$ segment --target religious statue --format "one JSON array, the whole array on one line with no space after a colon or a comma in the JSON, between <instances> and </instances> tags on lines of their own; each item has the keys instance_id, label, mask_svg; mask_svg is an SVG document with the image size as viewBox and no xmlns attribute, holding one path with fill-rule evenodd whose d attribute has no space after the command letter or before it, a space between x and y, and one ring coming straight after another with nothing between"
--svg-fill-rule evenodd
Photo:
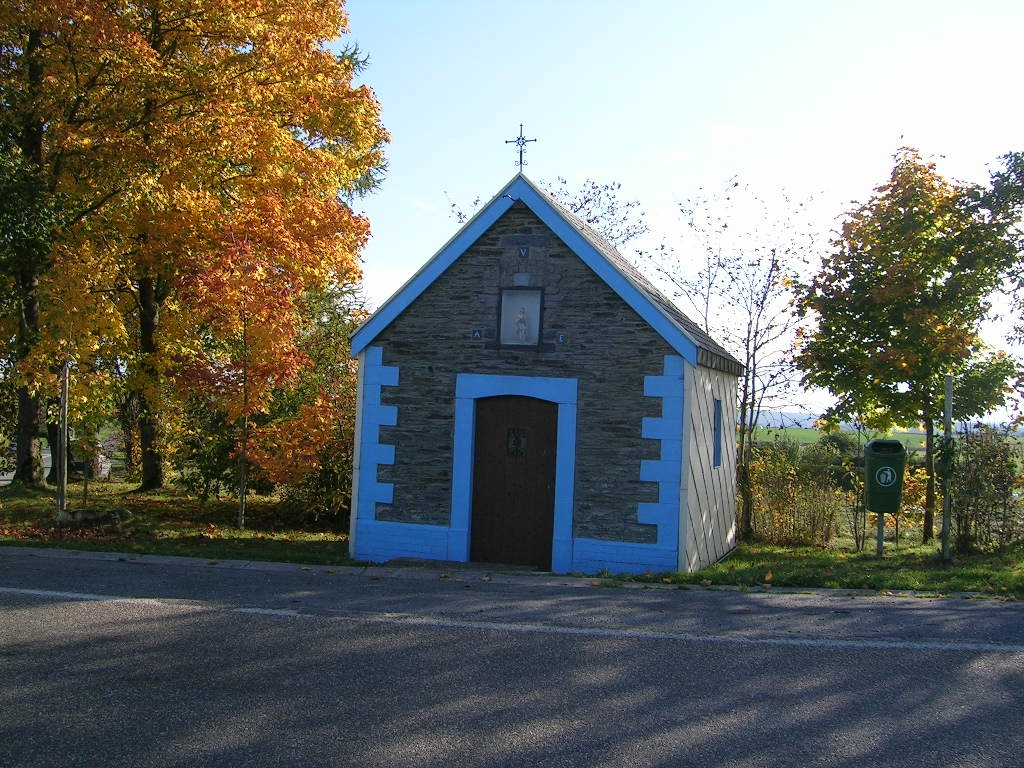
<instances>
[{"instance_id":1,"label":"religious statue","mask_svg":"<svg viewBox=\"0 0 1024 768\"><path fill-rule=\"evenodd\" d=\"M517 339L521 342L525 343L528 341L529 335L528 319L525 307L521 307L515 319L515 331Z\"/></svg>"}]
</instances>

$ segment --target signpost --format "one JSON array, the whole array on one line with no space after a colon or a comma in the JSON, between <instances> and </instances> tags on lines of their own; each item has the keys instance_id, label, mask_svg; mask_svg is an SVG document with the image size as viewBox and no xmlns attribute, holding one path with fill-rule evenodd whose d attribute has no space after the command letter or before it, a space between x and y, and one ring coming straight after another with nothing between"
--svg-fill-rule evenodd
<instances>
[{"instance_id":1,"label":"signpost","mask_svg":"<svg viewBox=\"0 0 1024 768\"><path fill-rule=\"evenodd\" d=\"M942 484L943 494L943 511L941 535L942 559L944 563L950 562L951 495L952 449L952 419L953 379L952 375L945 375L944 435L944 452Z\"/></svg>"}]
</instances>

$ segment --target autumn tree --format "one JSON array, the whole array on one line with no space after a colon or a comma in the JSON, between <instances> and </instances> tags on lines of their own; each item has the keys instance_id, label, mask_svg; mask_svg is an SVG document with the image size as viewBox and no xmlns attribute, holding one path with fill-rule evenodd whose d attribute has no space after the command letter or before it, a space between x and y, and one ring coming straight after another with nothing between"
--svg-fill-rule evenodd
<instances>
[{"instance_id":1,"label":"autumn tree","mask_svg":"<svg viewBox=\"0 0 1024 768\"><path fill-rule=\"evenodd\" d=\"M210 0L113 5L85 0L57 4L29 1L0 8L0 193L0 280L13 298L0 303L5 355L4 382L18 384L20 480L41 482L36 440L57 365L73 358L84 386L77 410L120 402L125 417L137 416L144 489L163 483L162 402L170 378L196 368L195 320L217 303L239 300L238 291L224 292L200 308L183 300L182 288L204 279L214 282L234 264L228 242L244 243L272 279L252 284L244 298L253 307L274 305L263 292L285 287L291 296L358 279L357 256L368 232L367 223L351 211L348 200L373 188L385 168L381 148L387 140L373 92L352 82L364 61L354 48L331 48L347 29L343 3L329 0L231 2Z\"/></svg>"},{"instance_id":2,"label":"autumn tree","mask_svg":"<svg viewBox=\"0 0 1024 768\"><path fill-rule=\"evenodd\" d=\"M861 413L869 426L879 428L918 423L925 425L927 485L923 538L933 537L935 490L933 463L935 423L942 413L943 380L946 374L982 379L981 368L1006 366L1006 359L988 354L977 332L989 308L989 298L1015 253L1006 217L994 210L978 187L947 181L912 148L898 150L891 176L868 201L849 212L832 251L813 280L800 288L799 307L816 325L801 336L797 359L805 384L827 388L838 400L828 415L840 421ZM965 419L985 412L1001 402L1001 387L969 405L972 414L960 409L958 416Z\"/></svg>"},{"instance_id":3,"label":"autumn tree","mask_svg":"<svg viewBox=\"0 0 1024 768\"><path fill-rule=\"evenodd\" d=\"M771 202L737 179L731 179L719 191L702 191L678 205L687 229L687 237L675 246L664 245L649 255L657 271L672 288L675 299L695 315L704 330L724 344L745 366L739 386L737 453L738 533L742 538L753 534L754 489L751 477L754 432L766 407L783 408L793 394L794 368L789 354L798 320L792 308L794 277L806 268L815 250L816 238L805 202L792 201L784 192Z\"/></svg>"},{"instance_id":4,"label":"autumn tree","mask_svg":"<svg viewBox=\"0 0 1024 768\"><path fill-rule=\"evenodd\" d=\"M30 485L43 482L36 441L44 407L43 384L34 378L31 368L46 370L49 360L29 361L47 324L39 280L53 269L59 247L76 252L75 235L81 235L81 225L118 194L120 178L113 170L111 160L119 155L116 124L120 88L128 79L129 54L108 5L86 0L57 4L30 1L0 6L0 203L0 271L13 297L13 315L6 314L5 341L13 355L18 392L18 457L15 478ZM118 55L98 55L101 49Z\"/></svg>"},{"instance_id":5,"label":"autumn tree","mask_svg":"<svg viewBox=\"0 0 1024 768\"><path fill-rule=\"evenodd\" d=\"M355 425L357 366L350 353L350 335L367 316L358 290L353 286L336 285L322 291L307 292L303 300L304 316L299 328L298 348L308 362L300 371L293 386L275 391L268 418L253 431L250 457L261 473L280 488L283 512L299 516L307 524L328 524L343 528L347 527L350 502Z\"/></svg>"},{"instance_id":6,"label":"autumn tree","mask_svg":"<svg viewBox=\"0 0 1024 768\"><path fill-rule=\"evenodd\" d=\"M193 310L190 325L198 332L177 334L180 339L192 338L196 347L183 355L177 378L179 386L188 388L188 395L201 401L208 411L223 413L227 424L235 426L238 467L239 527L245 527L250 423L255 415L267 411L273 386L287 386L294 378L303 362L295 345L297 312L294 305L301 293L301 280L270 262L242 233L230 237L215 265L196 274L182 285L178 297Z\"/></svg>"},{"instance_id":7,"label":"autumn tree","mask_svg":"<svg viewBox=\"0 0 1024 768\"><path fill-rule=\"evenodd\" d=\"M325 0L249 2L241 6L228 0L182 1L124 6L117 20L136 54L132 85L119 118L125 191L104 211L103 236L118 256L114 268L105 274L136 347L129 359L129 398L138 411L143 490L163 484L161 402L174 361L181 357L182 340L169 336L166 329L186 327L169 321L169 314L190 312L190 307L175 300L181 285L208 268L216 268L226 234L245 231L245 238L254 239L253 215L264 216L258 226L278 229L274 237L287 243L275 256L286 273L290 270L283 260L304 254L299 268L306 285L323 284L354 269L367 225L348 208L343 198L372 189L383 167L382 146L387 139L372 90L352 83L362 62L356 50L331 51L329 45L348 30L342 4Z\"/></svg>"},{"instance_id":8,"label":"autumn tree","mask_svg":"<svg viewBox=\"0 0 1024 768\"><path fill-rule=\"evenodd\" d=\"M185 434L174 455L185 485L205 497L214 489L232 484L242 488L251 467L263 488L276 487L280 492L282 512L304 523L344 526L349 503L355 414L356 363L350 356L349 335L366 315L356 286L335 285L323 290L302 291L300 295L279 289L275 301L239 302L226 311L206 302L197 337L202 353L191 357L193 369L181 371L175 380L187 404ZM234 261L240 274L221 281L206 279L184 288L183 295L226 288L241 291L266 277L244 248Z\"/></svg>"},{"instance_id":9,"label":"autumn tree","mask_svg":"<svg viewBox=\"0 0 1024 768\"><path fill-rule=\"evenodd\" d=\"M271 194L237 210L212 263L194 265L183 280L177 297L192 310L187 318L179 316L170 328L173 336L192 347L182 350L178 384L203 397L210 408L224 412L228 423L238 426L240 497L239 525L244 524L245 485L252 420L259 414L269 414L275 394L291 387L310 360L299 347L307 311L306 298L330 285L355 283L359 274L354 258L368 234L368 224L338 202L326 210L305 199L293 210ZM294 219L281 218L287 211Z\"/></svg>"}]
</instances>

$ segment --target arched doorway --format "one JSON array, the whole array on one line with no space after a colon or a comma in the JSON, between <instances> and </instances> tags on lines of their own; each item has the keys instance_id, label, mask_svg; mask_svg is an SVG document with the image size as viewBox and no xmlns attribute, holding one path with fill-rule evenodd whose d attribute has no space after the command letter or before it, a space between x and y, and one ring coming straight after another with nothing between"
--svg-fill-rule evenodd
<instances>
[{"instance_id":1,"label":"arched doorway","mask_svg":"<svg viewBox=\"0 0 1024 768\"><path fill-rule=\"evenodd\" d=\"M472 504L470 528L470 559L474 561L528 565L544 570L551 570L554 513L558 407L556 403L525 396L497 396L476 399Z\"/></svg>"}]
</instances>

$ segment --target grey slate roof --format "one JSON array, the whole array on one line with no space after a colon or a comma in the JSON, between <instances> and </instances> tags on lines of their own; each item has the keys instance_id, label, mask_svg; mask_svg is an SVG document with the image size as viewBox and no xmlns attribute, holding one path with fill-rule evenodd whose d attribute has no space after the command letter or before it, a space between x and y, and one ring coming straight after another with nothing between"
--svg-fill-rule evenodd
<instances>
[{"instance_id":1,"label":"grey slate roof","mask_svg":"<svg viewBox=\"0 0 1024 768\"><path fill-rule=\"evenodd\" d=\"M698 363L704 366L741 376L745 366L704 331L658 289L627 259L620 254L607 240L577 215L570 211L552 196L523 177L529 183L547 200L558 214L627 279L667 318L694 341L698 349Z\"/></svg>"}]
</instances>

